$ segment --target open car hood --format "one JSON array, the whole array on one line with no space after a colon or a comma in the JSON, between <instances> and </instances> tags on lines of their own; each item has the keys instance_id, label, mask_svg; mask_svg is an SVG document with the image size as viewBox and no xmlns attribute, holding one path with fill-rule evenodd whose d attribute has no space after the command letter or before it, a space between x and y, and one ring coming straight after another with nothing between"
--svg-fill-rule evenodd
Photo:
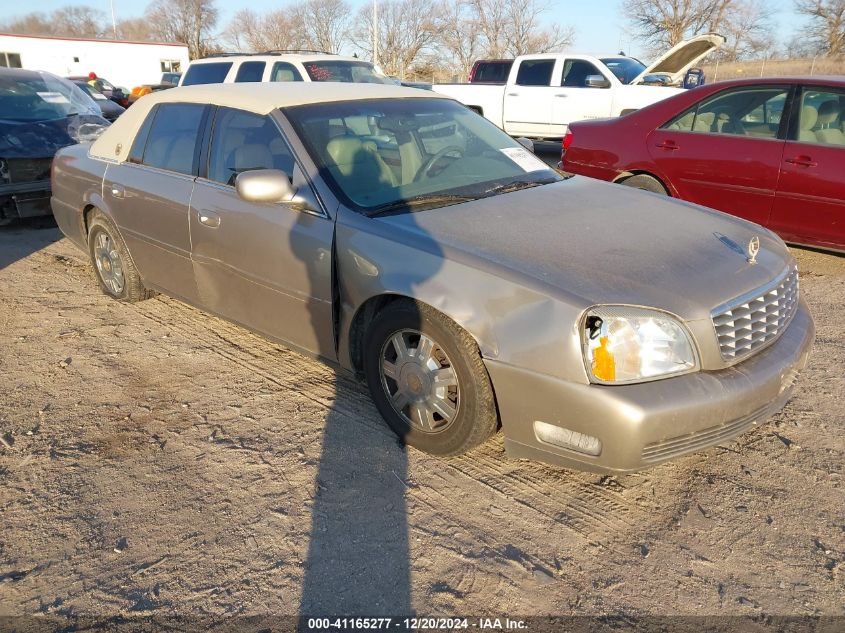
<instances>
[{"instance_id":1,"label":"open car hood","mask_svg":"<svg viewBox=\"0 0 845 633\"><path fill-rule=\"evenodd\" d=\"M644 78L649 75L661 75L670 79L668 85L677 85L681 83L687 70L693 66L713 51L721 47L726 41L726 37L713 33L709 33L680 42L650 65L638 76L630 84L638 84L643 83Z\"/></svg>"}]
</instances>

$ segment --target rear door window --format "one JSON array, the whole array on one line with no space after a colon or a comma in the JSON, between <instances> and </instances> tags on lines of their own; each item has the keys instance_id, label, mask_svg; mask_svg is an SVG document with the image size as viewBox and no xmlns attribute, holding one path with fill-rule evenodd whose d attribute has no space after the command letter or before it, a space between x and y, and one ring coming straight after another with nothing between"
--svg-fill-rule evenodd
<instances>
[{"instance_id":1,"label":"rear door window","mask_svg":"<svg viewBox=\"0 0 845 633\"><path fill-rule=\"evenodd\" d=\"M201 104L166 103L158 106L156 115L150 128L143 156L143 164L149 166L189 175L195 174L198 136L206 106Z\"/></svg>"},{"instance_id":2,"label":"rear door window","mask_svg":"<svg viewBox=\"0 0 845 633\"><path fill-rule=\"evenodd\" d=\"M552 75L555 63L555 59L525 59L520 64L516 80L517 85L528 86L550 86Z\"/></svg>"},{"instance_id":3,"label":"rear door window","mask_svg":"<svg viewBox=\"0 0 845 633\"><path fill-rule=\"evenodd\" d=\"M296 67L289 63L285 62L276 62L273 67L271 72L270 81L275 82L303 81L301 74Z\"/></svg>"},{"instance_id":4,"label":"rear door window","mask_svg":"<svg viewBox=\"0 0 845 633\"><path fill-rule=\"evenodd\" d=\"M235 82L261 82L266 64L265 62L253 61L243 62L238 69Z\"/></svg>"},{"instance_id":5,"label":"rear door window","mask_svg":"<svg viewBox=\"0 0 845 633\"><path fill-rule=\"evenodd\" d=\"M232 62L216 62L214 63L206 63L192 64L188 69L185 75L182 85L193 85L206 84L223 83L232 66Z\"/></svg>"}]
</instances>

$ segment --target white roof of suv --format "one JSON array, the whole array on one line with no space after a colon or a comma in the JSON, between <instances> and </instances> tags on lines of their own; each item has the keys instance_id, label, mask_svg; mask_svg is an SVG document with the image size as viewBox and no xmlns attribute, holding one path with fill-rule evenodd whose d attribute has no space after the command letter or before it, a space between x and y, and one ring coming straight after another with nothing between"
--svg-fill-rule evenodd
<instances>
[{"instance_id":1,"label":"white roof of suv","mask_svg":"<svg viewBox=\"0 0 845 633\"><path fill-rule=\"evenodd\" d=\"M308 82L320 79L314 76L315 69L308 66L314 64L324 67L340 66L357 67L367 73L387 79L379 69L366 60L317 51L269 51L264 53L248 54L220 54L192 61L183 75L180 85L190 85L215 83L301 81Z\"/></svg>"}]
</instances>

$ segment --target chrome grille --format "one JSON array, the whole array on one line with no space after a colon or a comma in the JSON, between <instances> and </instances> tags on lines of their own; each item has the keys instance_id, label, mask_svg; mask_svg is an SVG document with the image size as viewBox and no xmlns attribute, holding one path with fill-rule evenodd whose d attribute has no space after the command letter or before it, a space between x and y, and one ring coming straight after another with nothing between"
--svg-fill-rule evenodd
<instances>
[{"instance_id":1,"label":"chrome grille","mask_svg":"<svg viewBox=\"0 0 845 633\"><path fill-rule=\"evenodd\" d=\"M741 359L778 337L793 318L797 308L799 292L798 272L797 267L792 266L770 284L716 308L711 314L722 357L728 361Z\"/></svg>"}]
</instances>

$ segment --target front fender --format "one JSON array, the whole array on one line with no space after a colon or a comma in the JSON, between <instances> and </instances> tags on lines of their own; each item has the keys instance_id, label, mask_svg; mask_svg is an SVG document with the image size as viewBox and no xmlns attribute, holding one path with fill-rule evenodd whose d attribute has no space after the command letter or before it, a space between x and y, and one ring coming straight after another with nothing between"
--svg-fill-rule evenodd
<instances>
[{"instance_id":1,"label":"front fender","mask_svg":"<svg viewBox=\"0 0 845 633\"><path fill-rule=\"evenodd\" d=\"M446 315L474 337L484 358L490 359L575 382L588 382L582 358L578 327L584 307L523 283L517 276L501 270L489 269L433 242L408 244L399 236L363 230L360 222L353 219L350 224L338 221L336 241L337 275L340 305L339 316L339 358L342 365L352 370L350 333L356 314L369 299L385 295L408 297L426 304Z\"/></svg>"}]
</instances>

